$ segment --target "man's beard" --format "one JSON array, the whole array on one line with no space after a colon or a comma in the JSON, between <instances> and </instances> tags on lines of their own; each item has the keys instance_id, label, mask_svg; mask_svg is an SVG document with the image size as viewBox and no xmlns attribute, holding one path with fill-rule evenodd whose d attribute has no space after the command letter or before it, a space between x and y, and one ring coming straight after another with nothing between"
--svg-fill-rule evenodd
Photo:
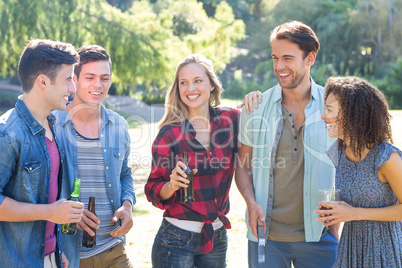
<instances>
[{"instance_id":1,"label":"man's beard","mask_svg":"<svg viewBox=\"0 0 402 268\"><path fill-rule=\"evenodd\" d=\"M291 80L291 84L287 86L284 86L283 84L288 82L281 82L280 78L279 80L278 78L279 82L279 83L282 88L289 89L293 89L299 86L303 80L305 76L305 72L304 71L303 75L295 77L296 78Z\"/></svg>"}]
</instances>

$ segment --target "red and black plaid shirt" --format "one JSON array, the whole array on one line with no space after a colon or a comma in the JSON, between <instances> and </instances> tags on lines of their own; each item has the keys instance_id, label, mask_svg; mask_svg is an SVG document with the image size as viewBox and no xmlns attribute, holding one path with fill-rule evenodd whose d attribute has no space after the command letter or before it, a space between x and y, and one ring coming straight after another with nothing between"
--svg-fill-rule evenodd
<instances>
[{"instance_id":1,"label":"red and black plaid shirt","mask_svg":"<svg viewBox=\"0 0 402 268\"><path fill-rule=\"evenodd\" d=\"M228 108L210 108L210 130L211 140L209 152L195 138L196 132L188 120L176 125L164 126L159 132L152 146L153 161L151 173L145 186L145 193L148 200L156 207L165 210L164 216L178 219L205 222L201 232L202 236L200 254L207 253L212 250L214 233L212 223L218 218L222 221L226 229L230 229L231 225L225 215L229 212L230 206L228 197L234 171L234 165L237 153L237 145L238 127L240 111ZM187 204L180 203L180 190L176 191L169 199L162 201L159 194L163 185L169 181L172 170L175 168L177 161L182 161L182 155L184 151L188 152L190 169L199 169L194 176L194 192L195 202Z\"/></svg>"}]
</instances>

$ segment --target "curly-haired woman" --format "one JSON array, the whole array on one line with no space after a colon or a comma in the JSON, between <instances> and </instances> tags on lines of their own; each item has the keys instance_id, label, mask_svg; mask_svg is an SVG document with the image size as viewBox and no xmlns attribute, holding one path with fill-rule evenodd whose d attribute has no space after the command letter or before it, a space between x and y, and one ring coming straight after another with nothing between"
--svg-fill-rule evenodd
<instances>
[{"instance_id":1,"label":"curly-haired woman","mask_svg":"<svg viewBox=\"0 0 402 268\"><path fill-rule=\"evenodd\" d=\"M330 216L327 210L318 210L314 212L320 215L317 220L321 221L327 226L345 222L342 233L335 267L402 267L402 232L401 228L402 212L402 166L401 151L387 142L392 142L390 122L391 117L388 111L388 104L382 92L365 80L355 77L331 77L325 87L325 111L322 116L327 126L329 136L338 138L328 153L337 169L336 174L336 187L341 190L340 195L341 203L320 203L319 207L328 207L332 209Z\"/></svg>"}]
</instances>

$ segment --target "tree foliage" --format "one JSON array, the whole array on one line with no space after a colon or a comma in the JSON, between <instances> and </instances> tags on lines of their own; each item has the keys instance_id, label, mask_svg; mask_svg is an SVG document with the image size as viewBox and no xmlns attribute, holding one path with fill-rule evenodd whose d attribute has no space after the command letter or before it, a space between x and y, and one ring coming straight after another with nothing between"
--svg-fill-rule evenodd
<instances>
[{"instance_id":1,"label":"tree foliage","mask_svg":"<svg viewBox=\"0 0 402 268\"><path fill-rule=\"evenodd\" d=\"M0 36L0 70L3 77L14 74L17 66L19 57L23 48L30 38L47 38L71 43L77 47L87 44L97 44L106 48L112 56L114 81L117 85L118 90L128 93L139 85L161 92L171 83L176 65L181 59L191 53L203 53L214 61L218 70L222 71L230 59L230 51L235 46L237 41L243 38L245 26L243 22L234 18L231 7L224 1L217 6L215 17L209 18L202 9L202 4L194 0L184 1L162 0L151 3L147 1L125 1L123 6L120 1L90 0L85 1L69 0L57 0L53 1L41 0L32 1L24 0L0 0L1 19ZM121 3L115 7L108 3ZM187 29L189 25L196 28L192 30Z\"/></svg>"},{"instance_id":2,"label":"tree foliage","mask_svg":"<svg viewBox=\"0 0 402 268\"><path fill-rule=\"evenodd\" d=\"M384 79L388 81L394 69L395 64L402 51L402 1L398 0L264 0L260 1L243 1L251 6L255 5L260 12L249 11L252 16L247 22L246 34L247 38L238 45L249 52L238 56L231 65L232 69L242 68L245 81L250 80L246 92L254 90L252 83L262 84L271 79L276 81L275 75L271 72L254 72L261 64L269 63L271 50L269 39L270 32L277 26L289 20L299 20L312 27L320 40L321 46L316 62L312 69L312 75L316 82L324 84L330 75L357 75L377 83L380 82L381 88L393 100L392 105L397 104L396 93L402 91L401 85L394 86L383 82ZM219 0L206 0L206 2L218 2ZM253 74L252 79L248 78L248 74ZM238 84L233 77L233 83Z\"/></svg>"},{"instance_id":3,"label":"tree foliage","mask_svg":"<svg viewBox=\"0 0 402 268\"><path fill-rule=\"evenodd\" d=\"M402 0L235 0L231 1L219 0L91 0L82 1L74 0L35 1L21 0L0 0L0 72L3 77L14 74L21 51L30 38L49 38L71 43L78 47L85 44L98 44L105 47L111 54L113 62L114 87L119 93L129 94L138 88L145 89L156 96L148 99L162 99L166 88L171 84L176 64L184 57L192 53L202 53L213 60L226 89L225 97L233 97L255 90L265 90L277 81L272 69L269 35L276 26L290 20L300 20L313 28L320 40L321 46L316 62L312 69L312 77L322 85L330 75L358 75L375 83L387 94L394 108L400 105L398 99L402 90L394 72L400 72L398 59L402 53Z\"/></svg>"}]
</instances>

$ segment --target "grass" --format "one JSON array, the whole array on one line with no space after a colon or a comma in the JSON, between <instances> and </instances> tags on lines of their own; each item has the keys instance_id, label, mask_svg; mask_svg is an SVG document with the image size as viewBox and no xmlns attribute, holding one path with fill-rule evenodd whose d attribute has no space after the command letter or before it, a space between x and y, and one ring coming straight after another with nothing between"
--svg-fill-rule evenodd
<instances>
[{"instance_id":1,"label":"grass","mask_svg":"<svg viewBox=\"0 0 402 268\"><path fill-rule=\"evenodd\" d=\"M150 211L148 210L142 209L138 209L136 208L133 213L133 217L137 217L146 215L150 213Z\"/></svg>"},{"instance_id":2,"label":"grass","mask_svg":"<svg viewBox=\"0 0 402 268\"><path fill-rule=\"evenodd\" d=\"M141 125L142 124L138 121L127 120L127 121L129 128L135 128ZM131 115L128 114L123 112L118 111L114 111L116 112L124 118L126 119L130 117Z\"/></svg>"}]
</instances>

